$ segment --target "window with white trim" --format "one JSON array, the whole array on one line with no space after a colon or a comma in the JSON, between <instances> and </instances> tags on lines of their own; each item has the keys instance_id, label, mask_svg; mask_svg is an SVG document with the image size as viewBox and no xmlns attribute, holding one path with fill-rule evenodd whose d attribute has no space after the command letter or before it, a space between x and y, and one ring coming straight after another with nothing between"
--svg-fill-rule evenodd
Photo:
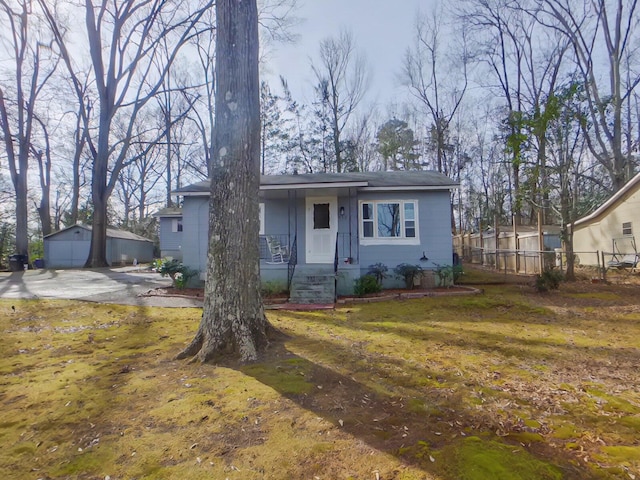
<instances>
[{"instance_id":1,"label":"window with white trim","mask_svg":"<svg viewBox=\"0 0 640 480\"><path fill-rule=\"evenodd\" d=\"M183 231L183 227L182 220L181 218L176 218L172 219L172 232L181 232Z\"/></svg>"},{"instance_id":2,"label":"window with white trim","mask_svg":"<svg viewBox=\"0 0 640 480\"><path fill-rule=\"evenodd\" d=\"M623 223L622 224L622 235L626 235L625 236L629 235L633 235L632 228L632 222L625 222Z\"/></svg>"},{"instance_id":3,"label":"window with white trim","mask_svg":"<svg viewBox=\"0 0 640 480\"><path fill-rule=\"evenodd\" d=\"M360 201L360 236L362 244L375 244L394 243L419 244L418 231L417 200L381 200L379 201Z\"/></svg>"}]
</instances>

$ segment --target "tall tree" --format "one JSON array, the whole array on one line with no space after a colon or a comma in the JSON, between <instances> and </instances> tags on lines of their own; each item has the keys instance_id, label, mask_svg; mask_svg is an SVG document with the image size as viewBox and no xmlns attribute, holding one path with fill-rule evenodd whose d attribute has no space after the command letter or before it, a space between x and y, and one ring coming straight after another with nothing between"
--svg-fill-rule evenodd
<instances>
[{"instance_id":1,"label":"tall tree","mask_svg":"<svg viewBox=\"0 0 640 480\"><path fill-rule=\"evenodd\" d=\"M574 81L560 88L544 101L544 113L541 117L549 145L549 167L552 174L551 182L555 184L556 204L552 206L559 215L561 223L561 236L565 246L567 262L566 269L566 280L575 280L574 266L575 262L573 244L573 223L586 212L579 209L580 179L585 150L585 139L581 131L581 124L584 120L579 98L582 84Z\"/></svg>"},{"instance_id":2,"label":"tall tree","mask_svg":"<svg viewBox=\"0 0 640 480\"><path fill-rule=\"evenodd\" d=\"M282 171L281 164L281 158L288 150L290 138L289 133L289 119L285 117L280 104L282 100L279 95L272 93L270 86L267 82L262 81L260 93L261 99L261 174L274 173Z\"/></svg>"},{"instance_id":3,"label":"tall tree","mask_svg":"<svg viewBox=\"0 0 640 480\"><path fill-rule=\"evenodd\" d=\"M210 169L211 191L209 215L209 247L204 309L199 328L192 342L179 354L178 358L192 357L201 361L210 360L223 353L235 355L243 361L256 360L260 350L268 344L267 332L270 327L265 317L260 291L259 256L259 213L258 202L260 162L260 89L258 71L258 22L256 0L216 0L217 43L216 48L216 86L213 162Z\"/></svg>"},{"instance_id":4,"label":"tall tree","mask_svg":"<svg viewBox=\"0 0 640 480\"><path fill-rule=\"evenodd\" d=\"M522 200L519 196L525 136L523 132L524 127L523 98L523 84L524 52L522 44L521 20L526 14L523 10L515 7L519 3L512 0L467 0L463 16L478 36L479 53L477 57L488 65L491 80L483 86L494 90L504 102L503 112L499 114L503 117L502 130L506 154L510 163L510 174L509 197L511 209L516 224L522 224ZM492 87L497 83L497 88Z\"/></svg>"},{"instance_id":5,"label":"tall tree","mask_svg":"<svg viewBox=\"0 0 640 480\"><path fill-rule=\"evenodd\" d=\"M320 59L318 65L311 65L317 80L318 90L326 93L326 101L329 108L331 137L335 158L335 171L340 172L344 171L342 148L342 134L348 122L367 91L369 76L365 58L357 53L353 36L351 32L343 30L337 38L327 38L320 43Z\"/></svg>"},{"instance_id":6,"label":"tall tree","mask_svg":"<svg viewBox=\"0 0 640 480\"><path fill-rule=\"evenodd\" d=\"M389 120L381 126L376 135L377 141L377 148L383 158L383 170L412 170L419 169L419 155L416 151L416 147L419 142L415 140L413 130L409 128L407 122L395 118Z\"/></svg>"},{"instance_id":7,"label":"tall tree","mask_svg":"<svg viewBox=\"0 0 640 480\"><path fill-rule=\"evenodd\" d=\"M84 13L87 54L91 60L91 75L98 98L95 128L86 128L86 140L92 159L91 195L94 210L90 251L86 267L108 266L106 255L106 236L108 201L117 183L118 174L127 163L135 161L130 155L130 147L135 141L134 128L137 118L162 87L164 78L174 62L181 48L194 34L194 30L204 12L210 7L211 1L192 9L192 3L185 0L150 0L146 1L124 0L94 4L92 0L84 0ZM57 43L73 83L78 103L84 105L82 74L74 62L58 19L45 0L38 0L55 34ZM172 40L170 53L165 59L161 71L157 71L154 60L161 54L163 42L169 35ZM118 139L113 131L117 119L123 122L122 134ZM87 110L83 108L83 119L86 126L92 121ZM164 129L157 133L158 142L164 135Z\"/></svg>"},{"instance_id":8,"label":"tall tree","mask_svg":"<svg viewBox=\"0 0 640 480\"><path fill-rule=\"evenodd\" d=\"M8 52L12 62L11 73L0 83L0 130L7 157L10 174L15 192L16 252L23 255L28 255L28 180L29 160L32 154L32 144L36 118L36 106L46 83L54 73L57 64L55 60L45 63L43 58L50 54L46 39L40 38L31 0L23 0L16 2L0 1L0 13L8 36L6 44L10 46ZM9 89L5 88L8 83Z\"/></svg>"},{"instance_id":9,"label":"tall tree","mask_svg":"<svg viewBox=\"0 0 640 480\"><path fill-rule=\"evenodd\" d=\"M423 105L430 120L431 143L436 154L436 165L439 172L444 173L448 170L445 165L448 146L449 125L460 106L468 85L467 68L468 61L465 32L460 37L463 41L459 50L452 48L452 43L448 42L445 51L442 28L444 20L443 14L436 9L429 15L419 15L416 22L416 30L414 46L408 49L405 55L402 76L412 95Z\"/></svg>"},{"instance_id":10,"label":"tall tree","mask_svg":"<svg viewBox=\"0 0 640 480\"><path fill-rule=\"evenodd\" d=\"M376 124L377 112L373 107L369 112L358 116L357 121L352 124L347 133L354 143L355 147L355 152L354 152L356 164L354 170L361 172L377 170L380 168L380 155L377 149L374 141L377 128Z\"/></svg>"},{"instance_id":11,"label":"tall tree","mask_svg":"<svg viewBox=\"0 0 640 480\"><path fill-rule=\"evenodd\" d=\"M36 158L38 165L41 194L40 202L36 207L40 219L41 227L41 232L43 237L52 233L51 210L50 200L51 182L52 152L49 132L45 122L36 115L35 119L40 127L44 145L44 148L39 148L32 144L31 149L32 155Z\"/></svg>"},{"instance_id":12,"label":"tall tree","mask_svg":"<svg viewBox=\"0 0 640 480\"><path fill-rule=\"evenodd\" d=\"M559 30L570 40L586 91L587 107L589 122L584 124L585 136L589 149L610 176L612 193L621 188L632 176L634 169L632 149L625 149L624 136L624 108L640 81L640 73L635 69L629 68L628 56L630 51L636 49L640 36L640 25L637 0L594 0L582 3L569 0L540 0L541 6L550 16L550 20L540 17L541 21ZM606 72L607 76L602 76L600 72Z\"/></svg>"}]
</instances>

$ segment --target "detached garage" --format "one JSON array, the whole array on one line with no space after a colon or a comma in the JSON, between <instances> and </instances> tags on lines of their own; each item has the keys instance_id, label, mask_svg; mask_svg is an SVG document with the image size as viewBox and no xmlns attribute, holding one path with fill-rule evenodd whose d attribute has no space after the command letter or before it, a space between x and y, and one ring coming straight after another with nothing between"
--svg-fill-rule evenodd
<instances>
[{"instance_id":1,"label":"detached garage","mask_svg":"<svg viewBox=\"0 0 640 480\"><path fill-rule=\"evenodd\" d=\"M82 268L85 264L89 254L91 237L91 226L77 224L44 237L45 268ZM107 248L106 257L110 265L119 265L125 263L131 263L135 258L139 262L149 262L153 260L154 245L153 241L130 232L107 228Z\"/></svg>"}]
</instances>

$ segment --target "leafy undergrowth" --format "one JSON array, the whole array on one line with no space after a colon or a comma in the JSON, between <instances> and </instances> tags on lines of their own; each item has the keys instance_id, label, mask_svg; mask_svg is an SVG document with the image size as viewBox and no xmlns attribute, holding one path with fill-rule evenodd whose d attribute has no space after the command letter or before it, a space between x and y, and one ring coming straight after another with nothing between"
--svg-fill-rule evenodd
<instances>
[{"instance_id":1,"label":"leafy undergrowth","mask_svg":"<svg viewBox=\"0 0 640 480\"><path fill-rule=\"evenodd\" d=\"M57 301L0 301L0 399L4 411L0 421L0 474L1 478L156 479L337 479L592 479L640 479L640 298L637 287L581 284L562 285L560 291L541 296L525 285L487 286L484 296L442 297L345 306L330 312L271 312L268 319L284 334L258 363L246 366L189 364L172 360L194 333L201 313L198 309L170 310Z\"/></svg>"}]
</instances>

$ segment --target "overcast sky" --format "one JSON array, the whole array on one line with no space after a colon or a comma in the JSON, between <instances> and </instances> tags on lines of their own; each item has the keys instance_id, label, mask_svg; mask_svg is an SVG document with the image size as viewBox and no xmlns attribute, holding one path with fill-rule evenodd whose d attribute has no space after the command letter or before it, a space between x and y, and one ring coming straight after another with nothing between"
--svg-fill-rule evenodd
<instances>
[{"instance_id":1,"label":"overcast sky","mask_svg":"<svg viewBox=\"0 0 640 480\"><path fill-rule=\"evenodd\" d=\"M348 28L353 34L357 48L365 54L371 71L371 83L366 98L367 103L376 102L384 106L405 95L405 90L399 86L397 76L400 70L402 58L413 37L416 11L426 12L433 0L300 0L301 4L297 15L304 20L296 29L299 34L299 41L293 45L276 46L268 61L264 76L275 88L276 84L274 79L281 75L287 79L295 99L305 103L312 99L312 88L314 77L310 67L311 59L317 59L320 41L328 37L337 37L341 28Z\"/></svg>"}]
</instances>

